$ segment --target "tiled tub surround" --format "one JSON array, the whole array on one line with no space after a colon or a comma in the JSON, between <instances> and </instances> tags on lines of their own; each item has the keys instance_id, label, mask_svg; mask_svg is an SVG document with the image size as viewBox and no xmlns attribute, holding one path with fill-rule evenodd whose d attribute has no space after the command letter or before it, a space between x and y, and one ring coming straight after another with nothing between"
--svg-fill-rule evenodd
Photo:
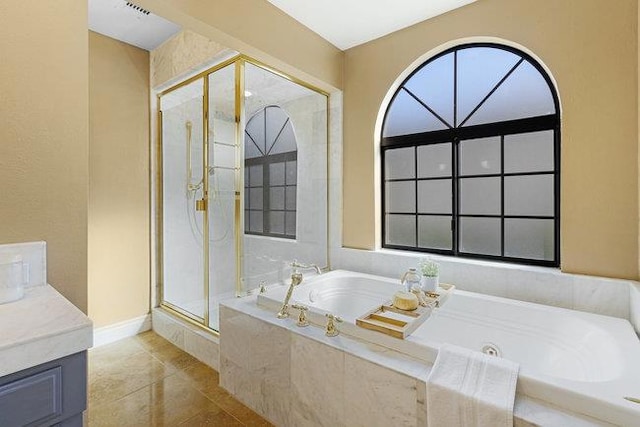
<instances>
[{"instance_id":1,"label":"tiled tub surround","mask_svg":"<svg viewBox=\"0 0 640 427\"><path fill-rule=\"evenodd\" d=\"M453 284L459 289L467 291L604 315L622 318L632 321L636 330L640 335L640 306L638 294L640 285L634 281L564 273L557 269L449 257L389 250L372 251L344 248L332 248L331 253L331 268L363 272L388 277L397 277L409 268L415 267L422 258L429 257L440 264L440 282Z\"/></svg>"},{"instance_id":2,"label":"tiled tub surround","mask_svg":"<svg viewBox=\"0 0 640 427\"><path fill-rule=\"evenodd\" d=\"M221 311L220 371L220 385L251 408L279 426L426 426L425 382L433 365L387 348L344 335L332 338L326 337L322 329L314 326L303 328L295 327L295 319L277 320L273 313L257 306L255 296L222 302ZM514 409L514 426L546 425L586 427L612 425L586 416L566 411L546 402L534 399L519 392Z\"/></svg>"},{"instance_id":3,"label":"tiled tub surround","mask_svg":"<svg viewBox=\"0 0 640 427\"><path fill-rule=\"evenodd\" d=\"M292 301L310 307L308 314L313 323L324 324L324 314L330 312L343 318L340 328L346 334L393 349L429 363L434 361L440 343L449 343L480 351L485 344L493 344L504 356L521 364L519 384L520 390L530 396L548 399L561 406L607 420L623 424L640 417L640 407L623 399L623 396L635 396L640 378L637 362L640 358L640 343L628 321L621 319L473 293L459 290L419 328L408 339L400 340L355 326L356 318L388 300L400 287L396 279L338 270L320 276L310 277L295 289ZM276 285L257 298L259 304L271 312L278 311L287 288Z\"/></svg>"}]
</instances>

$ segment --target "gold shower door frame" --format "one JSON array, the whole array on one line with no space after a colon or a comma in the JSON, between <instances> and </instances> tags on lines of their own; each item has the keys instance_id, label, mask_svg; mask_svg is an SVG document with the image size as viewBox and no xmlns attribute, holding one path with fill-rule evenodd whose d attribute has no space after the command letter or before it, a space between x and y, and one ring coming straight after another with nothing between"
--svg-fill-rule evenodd
<instances>
[{"instance_id":1,"label":"gold shower door frame","mask_svg":"<svg viewBox=\"0 0 640 427\"><path fill-rule=\"evenodd\" d=\"M209 179L208 175L209 165L209 75L235 63L235 165L234 231L236 267L235 288L236 296L241 296L244 292L242 280L244 213L243 199L244 179L243 167L244 159L244 130L245 116L244 93L245 82L244 75L245 64L249 63L327 97L327 128L329 124L329 96L327 92L245 55L239 54L168 88L157 94L157 131L155 191L156 201L156 246L155 250L156 268L156 284L158 291L159 306L182 319L198 326L215 335L220 333L209 326L210 322L209 231ZM204 316L201 318L165 300L163 271L164 263L163 238L163 144L161 98L166 94L203 78L203 157L202 161L203 171L203 210L199 210L203 215L203 248ZM329 169L329 163L327 158L327 180ZM327 140L327 156L329 152L329 145ZM327 261L328 259L328 243L327 245Z\"/></svg>"}]
</instances>

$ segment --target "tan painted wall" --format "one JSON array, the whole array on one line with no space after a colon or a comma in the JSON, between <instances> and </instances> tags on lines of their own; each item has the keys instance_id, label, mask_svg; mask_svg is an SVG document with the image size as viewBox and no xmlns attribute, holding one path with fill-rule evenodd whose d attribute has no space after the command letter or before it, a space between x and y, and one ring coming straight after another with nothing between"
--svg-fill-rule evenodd
<instances>
[{"instance_id":1,"label":"tan painted wall","mask_svg":"<svg viewBox=\"0 0 640 427\"><path fill-rule=\"evenodd\" d=\"M88 259L89 272L88 279L88 312L96 328L148 314L150 285L149 212L149 52L89 31L89 94L90 140L89 161L90 169Z\"/></svg>"},{"instance_id":2,"label":"tan painted wall","mask_svg":"<svg viewBox=\"0 0 640 427\"><path fill-rule=\"evenodd\" d=\"M88 180L88 72L87 5L85 1L59 0L52 2L36 0L2 0L0 8L0 244L36 240L46 240L48 245L48 281L83 311L87 309L87 202Z\"/></svg>"},{"instance_id":3,"label":"tan painted wall","mask_svg":"<svg viewBox=\"0 0 640 427\"><path fill-rule=\"evenodd\" d=\"M180 32L150 52L151 73L150 80L153 88L177 76L185 74L200 65L209 61L217 55L227 49L226 47L190 30L186 30Z\"/></svg>"},{"instance_id":4,"label":"tan painted wall","mask_svg":"<svg viewBox=\"0 0 640 427\"><path fill-rule=\"evenodd\" d=\"M549 67L558 84L563 109L562 125L561 263L563 271L626 278L638 278L638 73L637 0L617 0L614 8L608 0L482 0L444 15L347 51L345 55L344 138L344 246L373 249L377 211L374 206L374 190L378 184L374 179L374 128L381 103L387 91L399 75L419 56L451 40L468 37L488 36L511 40L531 50Z\"/></svg>"},{"instance_id":5,"label":"tan painted wall","mask_svg":"<svg viewBox=\"0 0 640 427\"><path fill-rule=\"evenodd\" d=\"M182 26L232 49L251 56L298 78L302 79L327 91L342 87L343 52L266 1L258 0L138 0L137 4Z\"/></svg>"}]
</instances>

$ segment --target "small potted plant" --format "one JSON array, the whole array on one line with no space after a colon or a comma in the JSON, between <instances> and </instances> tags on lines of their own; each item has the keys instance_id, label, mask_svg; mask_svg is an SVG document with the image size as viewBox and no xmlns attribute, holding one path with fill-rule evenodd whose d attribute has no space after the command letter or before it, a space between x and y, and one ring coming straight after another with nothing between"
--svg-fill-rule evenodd
<instances>
[{"instance_id":1,"label":"small potted plant","mask_svg":"<svg viewBox=\"0 0 640 427\"><path fill-rule=\"evenodd\" d=\"M428 292L435 291L438 286L439 282L439 264L435 262L428 258L426 258L420 262L419 267L422 276L421 280L421 284L423 291Z\"/></svg>"}]
</instances>

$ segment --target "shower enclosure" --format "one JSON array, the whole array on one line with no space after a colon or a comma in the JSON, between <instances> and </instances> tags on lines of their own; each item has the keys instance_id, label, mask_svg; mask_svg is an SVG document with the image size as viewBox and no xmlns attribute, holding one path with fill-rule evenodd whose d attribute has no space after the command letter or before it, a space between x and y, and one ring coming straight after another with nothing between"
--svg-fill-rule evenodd
<instances>
[{"instance_id":1,"label":"shower enclosure","mask_svg":"<svg viewBox=\"0 0 640 427\"><path fill-rule=\"evenodd\" d=\"M218 304L221 299L244 295L262 284L282 283L288 275L288 266L294 258L324 266L327 262L327 94L288 77L244 56L236 56L158 94L159 123L157 201L157 245L156 258L160 305L177 315L213 331L218 331Z\"/></svg>"}]
</instances>

